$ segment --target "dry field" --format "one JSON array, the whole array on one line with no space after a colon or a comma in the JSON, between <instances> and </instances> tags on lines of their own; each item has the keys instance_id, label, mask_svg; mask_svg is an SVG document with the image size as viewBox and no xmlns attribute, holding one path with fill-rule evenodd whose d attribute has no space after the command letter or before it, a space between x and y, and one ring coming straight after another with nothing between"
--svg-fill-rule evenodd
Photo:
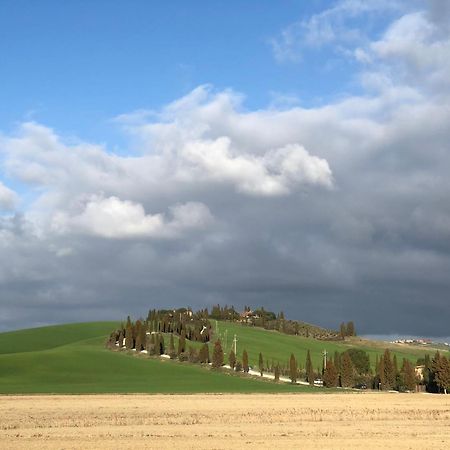
<instances>
[{"instance_id":1,"label":"dry field","mask_svg":"<svg viewBox=\"0 0 450 450\"><path fill-rule=\"evenodd\" d=\"M128 449L145 448L170 449L274 448L284 449L363 448L402 449L407 448L421 449L450 448L450 395L360 393L356 394L249 395L114 395L70 396L0 396L0 449L85 449L89 448Z\"/></svg>"}]
</instances>

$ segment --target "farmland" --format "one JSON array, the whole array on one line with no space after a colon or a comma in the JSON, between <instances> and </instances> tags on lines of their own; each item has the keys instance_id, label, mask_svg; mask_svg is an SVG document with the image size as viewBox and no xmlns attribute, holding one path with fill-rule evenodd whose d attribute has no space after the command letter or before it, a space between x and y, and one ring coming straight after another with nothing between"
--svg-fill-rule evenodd
<instances>
[{"instance_id":1,"label":"farmland","mask_svg":"<svg viewBox=\"0 0 450 450\"><path fill-rule=\"evenodd\" d=\"M308 391L313 388L298 386L280 385L212 371L197 365L148 358L144 355L111 352L103 347L106 336L116 323L98 323L75 324L32 329L0 334L0 394L21 393L139 393L248 392L273 392Z\"/></svg>"},{"instance_id":2,"label":"farmland","mask_svg":"<svg viewBox=\"0 0 450 450\"><path fill-rule=\"evenodd\" d=\"M359 393L343 395L338 394L280 395L151 395L43 396L12 396L0 397L0 447L12 449L68 448L75 449L93 448L112 449L156 448L160 449L177 448L193 449L206 448L284 448L289 449L356 448L401 449L421 448L434 449L446 448L450 439L450 397L422 394Z\"/></svg>"}]
</instances>

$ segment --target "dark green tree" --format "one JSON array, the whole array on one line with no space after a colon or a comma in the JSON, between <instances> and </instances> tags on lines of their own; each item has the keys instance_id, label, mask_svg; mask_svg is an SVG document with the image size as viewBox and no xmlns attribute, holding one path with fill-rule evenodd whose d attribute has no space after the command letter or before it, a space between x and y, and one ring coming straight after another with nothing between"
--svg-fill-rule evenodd
<instances>
[{"instance_id":1,"label":"dark green tree","mask_svg":"<svg viewBox=\"0 0 450 450\"><path fill-rule=\"evenodd\" d=\"M393 361L392 361L389 349L386 349L383 356L384 376L384 385L382 382L382 389L385 390L393 389L395 387L396 381L395 371Z\"/></svg>"},{"instance_id":2,"label":"dark green tree","mask_svg":"<svg viewBox=\"0 0 450 450\"><path fill-rule=\"evenodd\" d=\"M246 373L250 372L249 371L249 365L248 354L246 350L244 348L242 358L242 363L243 371Z\"/></svg>"},{"instance_id":3,"label":"dark green tree","mask_svg":"<svg viewBox=\"0 0 450 450\"><path fill-rule=\"evenodd\" d=\"M223 351L220 340L219 338L215 343L214 346L212 358L212 367L217 369L218 368L222 367L224 363L224 356Z\"/></svg>"},{"instance_id":4,"label":"dark green tree","mask_svg":"<svg viewBox=\"0 0 450 450\"><path fill-rule=\"evenodd\" d=\"M345 351L350 357L353 365L355 369L358 374L366 374L370 373L370 360L368 354L364 350L353 348L351 348Z\"/></svg>"},{"instance_id":5,"label":"dark green tree","mask_svg":"<svg viewBox=\"0 0 450 450\"><path fill-rule=\"evenodd\" d=\"M177 352L178 356L186 351L186 338L185 331L183 330L179 339L178 343L178 347Z\"/></svg>"},{"instance_id":6,"label":"dark green tree","mask_svg":"<svg viewBox=\"0 0 450 450\"><path fill-rule=\"evenodd\" d=\"M352 387L354 384L354 369L352 361L349 352L344 352L341 359L341 387Z\"/></svg>"},{"instance_id":7,"label":"dark green tree","mask_svg":"<svg viewBox=\"0 0 450 450\"><path fill-rule=\"evenodd\" d=\"M176 351L175 350L174 337L172 332L170 335L170 337L168 353L171 359L175 359L177 355Z\"/></svg>"},{"instance_id":8,"label":"dark green tree","mask_svg":"<svg viewBox=\"0 0 450 450\"><path fill-rule=\"evenodd\" d=\"M400 373L400 377L401 383L398 390L405 390L414 391L416 386L416 379L415 370L413 366L408 359L404 358L403 360L402 367Z\"/></svg>"},{"instance_id":9,"label":"dark green tree","mask_svg":"<svg viewBox=\"0 0 450 450\"><path fill-rule=\"evenodd\" d=\"M439 393L443 391L446 395L448 390L450 390L450 365L448 359L444 356L437 352L435 356L432 361L432 371L434 383L436 384Z\"/></svg>"},{"instance_id":10,"label":"dark green tree","mask_svg":"<svg viewBox=\"0 0 450 450\"><path fill-rule=\"evenodd\" d=\"M165 343L164 336L163 334L159 334L159 353L160 355L165 354Z\"/></svg>"},{"instance_id":11,"label":"dark green tree","mask_svg":"<svg viewBox=\"0 0 450 450\"><path fill-rule=\"evenodd\" d=\"M331 359L327 361L323 376L323 382L325 387L336 387L338 384L338 373L336 369L332 360Z\"/></svg>"},{"instance_id":12,"label":"dark green tree","mask_svg":"<svg viewBox=\"0 0 450 450\"><path fill-rule=\"evenodd\" d=\"M385 361L383 356L381 356L378 366L378 384L377 388L382 390L386 389L386 384L385 365Z\"/></svg>"},{"instance_id":13,"label":"dark green tree","mask_svg":"<svg viewBox=\"0 0 450 450\"><path fill-rule=\"evenodd\" d=\"M202 363L209 363L210 359L209 354L209 348L207 343L204 343L200 350L199 357L199 362Z\"/></svg>"},{"instance_id":14,"label":"dark green tree","mask_svg":"<svg viewBox=\"0 0 450 450\"><path fill-rule=\"evenodd\" d=\"M119 345L119 348L123 348L124 344L124 340L125 338L124 334L123 329L121 329L119 335L118 341Z\"/></svg>"},{"instance_id":15,"label":"dark green tree","mask_svg":"<svg viewBox=\"0 0 450 450\"><path fill-rule=\"evenodd\" d=\"M156 353L156 344L155 335L156 334L152 333L147 341L147 350L149 355L155 355Z\"/></svg>"},{"instance_id":16,"label":"dark green tree","mask_svg":"<svg viewBox=\"0 0 450 450\"><path fill-rule=\"evenodd\" d=\"M131 350L133 347L133 339L132 334L133 334L131 325L129 326L127 326L125 334L125 347L129 350ZM129 320L129 317L128 318Z\"/></svg>"},{"instance_id":17,"label":"dark green tree","mask_svg":"<svg viewBox=\"0 0 450 450\"><path fill-rule=\"evenodd\" d=\"M262 353L259 353L259 360L258 365L261 377L262 376L263 376L264 369L264 365Z\"/></svg>"},{"instance_id":18,"label":"dark green tree","mask_svg":"<svg viewBox=\"0 0 450 450\"><path fill-rule=\"evenodd\" d=\"M306 375L306 381L311 385L315 384L314 383L314 373L309 348L307 352L305 367Z\"/></svg>"},{"instance_id":19,"label":"dark green tree","mask_svg":"<svg viewBox=\"0 0 450 450\"><path fill-rule=\"evenodd\" d=\"M291 353L290 359L289 362L289 374L291 381L291 383L295 384L297 380L297 363L294 354Z\"/></svg>"},{"instance_id":20,"label":"dark green tree","mask_svg":"<svg viewBox=\"0 0 450 450\"><path fill-rule=\"evenodd\" d=\"M277 364L274 369L274 381L278 382L280 378L280 367L278 363Z\"/></svg>"},{"instance_id":21,"label":"dark green tree","mask_svg":"<svg viewBox=\"0 0 450 450\"><path fill-rule=\"evenodd\" d=\"M355 327L353 321L349 321L347 324L346 329L346 335L349 336L356 336L356 332Z\"/></svg>"},{"instance_id":22,"label":"dark green tree","mask_svg":"<svg viewBox=\"0 0 450 450\"><path fill-rule=\"evenodd\" d=\"M229 359L229 364L232 369L234 369L236 364L236 356L233 349L232 349L229 354L228 361Z\"/></svg>"},{"instance_id":23,"label":"dark green tree","mask_svg":"<svg viewBox=\"0 0 450 450\"><path fill-rule=\"evenodd\" d=\"M423 374L423 384L425 384L428 388L430 387L431 375L432 364L431 361L429 354L426 354L424 358L423 365L424 365Z\"/></svg>"}]
</instances>

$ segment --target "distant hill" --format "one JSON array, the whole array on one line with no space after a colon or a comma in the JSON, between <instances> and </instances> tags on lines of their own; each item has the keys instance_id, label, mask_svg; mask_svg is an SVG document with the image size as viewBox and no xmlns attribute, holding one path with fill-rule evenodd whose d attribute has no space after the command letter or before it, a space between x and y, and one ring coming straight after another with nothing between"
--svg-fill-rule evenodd
<instances>
[{"instance_id":1,"label":"distant hill","mask_svg":"<svg viewBox=\"0 0 450 450\"><path fill-rule=\"evenodd\" d=\"M25 393L160 393L277 392L305 392L313 389L306 386L293 386L229 375L186 363L156 359L125 352L111 352L105 348L105 342L111 329L119 325L114 322L87 323L62 325L14 331L0 334L0 394Z\"/></svg>"}]
</instances>

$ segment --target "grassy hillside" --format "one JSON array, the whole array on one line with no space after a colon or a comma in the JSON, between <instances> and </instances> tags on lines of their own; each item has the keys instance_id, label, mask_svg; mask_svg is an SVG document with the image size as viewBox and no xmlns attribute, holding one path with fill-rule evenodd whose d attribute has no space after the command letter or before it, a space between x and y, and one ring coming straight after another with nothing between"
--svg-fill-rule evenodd
<instances>
[{"instance_id":1,"label":"grassy hillside","mask_svg":"<svg viewBox=\"0 0 450 450\"><path fill-rule=\"evenodd\" d=\"M77 323L51 326L19 330L10 332L0 333L0 354L12 353L31 352L50 349L94 337L103 336L109 334L113 329L119 325L117 322L92 322L88 323Z\"/></svg>"},{"instance_id":2,"label":"grassy hillside","mask_svg":"<svg viewBox=\"0 0 450 450\"><path fill-rule=\"evenodd\" d=\"M283 385L229 375L186 363L181 363L151 359L143 355L127 354L127 352L113 352L105 349L104 344L106 336L116 324L109 322L96 323L73 324L17 331L0 334L0 393L134 393L138 392L157 393L233 392L304 392L312 389L307 387Z\"/></svg>"},{"instance_id":3,"label":"grassy hillside","mask_svg":"<svg viewBox=\"0 0 450 450\"><path fill-rule=\"evenodd\" d=\"M242 325L237 323L223 322L218 322L218 330L225 347L225 331L227 331L227 355L230 350L234 334L237 336L237 353L240 360L244 348L248 351L250 364L257 366L259 352L262 352L265 359L287 363L291 353L295 355L300 365L304 367L308 348L310 350L314 369L322 365L322 353L325 349L332 358L335 351L342 352L352 347L363 349L369 354L372 366L374 368L377 353L380 357L387 346L393 354L397 355L399 366L405 357L415 363L418 357L423 356L427 353L434 356L434 351L427 351L423 349L370 341L364 341L357 338L352 338L344 342L340 341L326 341L303 337L283 334L276 331L270 331L260 328Z\"/></svg>"},{"instance_id":4,"label":"grassy hillside","mask_svg":"<svg viewBox=\"0 0 450 450\"><path fill-rule=\"evenodd\" d=\"M113 352L104 348L106 336L118 325L114 322L94 322L92 323L70 324L0 333L0 393L135 393L139 392L156 393L237 392L304 392L317 389L301 386L293 386L215 372L201 366L149 358L145 355L137 355L133 352ZM311 351L314 367L321 366L322 352L325 348L331 356L335 350L341 352L353 346L363 349L369 353L373 365L376 354L382 355L385 346L375 342L353 339L347 342L330 342L288 335L233 323L219 322L218 329L225 347L225 330L227 330L227 354L231 347L233 336L237 335L239 360L245 347L248 351L251 365L256 367L259 352L263 352L264 358L286 363L292 351L296 356L300 365L304 366L307 349ZM413 361L425 354L425 350L390 345L399 362L405 357Z\"/></svg>"}]
</instances>

